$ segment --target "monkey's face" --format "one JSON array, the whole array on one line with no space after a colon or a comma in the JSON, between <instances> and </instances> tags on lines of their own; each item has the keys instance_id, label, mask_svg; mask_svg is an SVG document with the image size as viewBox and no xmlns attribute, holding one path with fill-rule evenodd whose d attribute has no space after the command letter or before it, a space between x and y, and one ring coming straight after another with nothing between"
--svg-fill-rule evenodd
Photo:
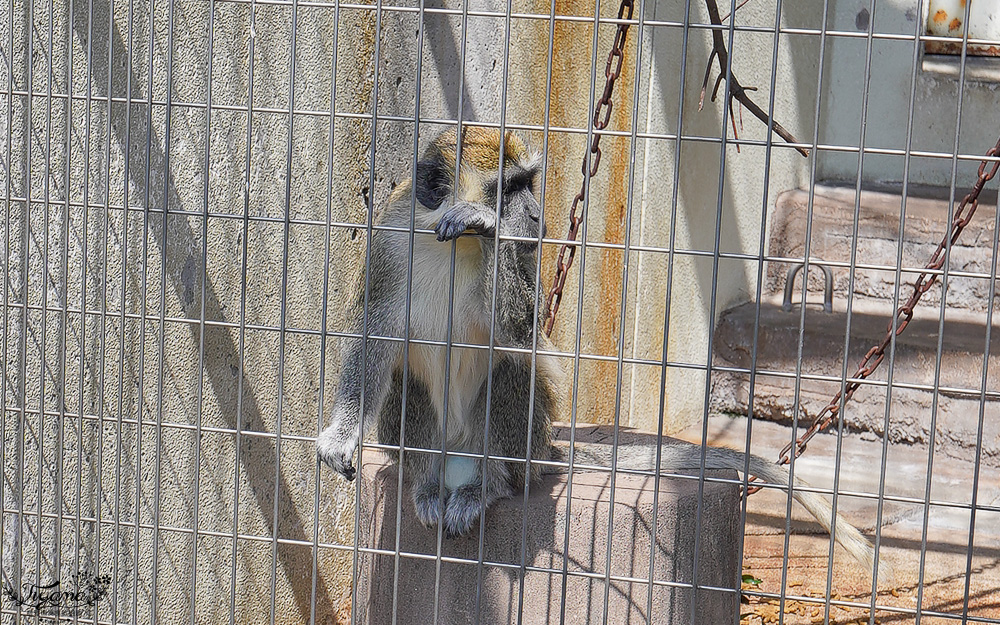
<instances>
[{"instance_id":1,"label":"monkey's face","mask_svg":"<svg viewBox=\"0 0 1000 625\"><path fill-rule=\"evenodd\" d=\"M514 166L509 173L505 172L500 209L500 224L499 231L502 236L521 237L537 240L540 234L544 238L546 230L544 222L541 221L540 206L535 196L535 172ZM495 210L497 186L494 179L492 187L484 188L484 203ZM533 249L537 243L523 241L518 244Z\"/></svg>"},{"instance_id":2,"label":"monkey's face","mask_svg":"<svg viewBox=\"0 0 1000 625\"><path fill-rule=\"evenodd\" d=\"M448 241L463 235L476 235L492 239L498 232L501 237L515 237L522 240L515 242L520 251L529 252L536 248L539 236L545 236L545 227L541 220L539 203L534 194L535 179L540 170L541 156L531 152L517 135L508 131L502 135L494 129L471 127L462 129L461 167L456 167L457 152L454 132L446 131L433 142L417 165L414 181L417 200L429 211L439 241Z\"/></svg>"}]
</instances>

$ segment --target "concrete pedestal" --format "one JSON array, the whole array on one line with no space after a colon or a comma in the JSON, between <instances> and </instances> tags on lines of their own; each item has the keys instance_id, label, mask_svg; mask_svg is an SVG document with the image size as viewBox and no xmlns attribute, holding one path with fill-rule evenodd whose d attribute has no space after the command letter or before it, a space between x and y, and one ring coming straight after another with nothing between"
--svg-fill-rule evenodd
<instances>
[{"instance_id":1,"label":"concrete pedestal","mask_svg":"<svg viewBox=\"0 0 1000 625\"><path fill-rule=\"evenodd\" d=\"M613 526L609 528L611 473L573 470L571 498L568 473L549 473L532 485L525 515L522 495L497 503L487 511L481 566L478 526L469 537L442 540L440 583L436 585L437 531L423 527L414 516L408 482L404 480L399 550L398 579L394 594L396 555L362 553L358 575L357 622L373 625L391 624L395 608L399 625L430 625L433 621L436 596L439 624L452 625L522 623L550 623L585 624L692 623L711 625L734 622L739 600L734 591L740 572L737 554L739 504L737 485L705 483L698 555L698 584L730 590L678 588L667 584L693 582L698 480L661 477L657 511L653 509L654 477L618 473L615 478ZM366 450L359 477L362 481L361 546L395 552L398 468L380 454ZM609 455L611 428L586 426L577 431L577 452L589 464ZM637 459L655 454L655 437L623 430L620 453L628 468L636 468ZM648 612L651 533L654 513L657 521L653 568L652 607ZM736 477L732 472L712 471L710 477ZM609 587L607 579L607 550L611 550ZM568 438L568 430L557 430L557 438ZM522 527L527 527L522 556Z\"/></svg>"}]
</instances>

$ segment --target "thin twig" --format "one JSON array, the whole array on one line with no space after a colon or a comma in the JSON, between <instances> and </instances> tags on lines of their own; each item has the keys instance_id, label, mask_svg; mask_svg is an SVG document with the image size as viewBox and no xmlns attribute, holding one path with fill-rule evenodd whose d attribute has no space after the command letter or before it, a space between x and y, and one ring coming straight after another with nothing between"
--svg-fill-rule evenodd
<instances>
[{"instance_id":1,"label":"thin twig","mask_svg":"<svg viewBox=\"0 0 1000 625\"><path fill-rule=\"evenodd\" d=\"M730 108L732 108L732 99L736 100L762 122L770 125L774 133L787 142L793 144L798 143L797 139L785 128L775 120L769 118L768 114L752 101L746 92L753 89L744 88L739 82L734 73L730 71L727 83L727 93L730 100ZM713 48L710 54L703 83L698 110L702 110L710 76L712 61L717 59L719 64L721 73L720 80L725 78L729 64L729 58L721 28L712 28ZM722 27L722 22L716 0L705 0L711 23L717 27ZM809 151L801 147L795 147L797 151L804 156L808 157ZM719 84L718 80L713 91L712 100L714 101Z\"/></svg>"},{"instance_id":2,"label":"thin twig","mask_svg":"<svg viewBox=\"0 0 1000 625\"><path fill-rule=\"evenodd\" d=\"M723 22L727 20L730 16L734 14L751 0L744 0L737 5L733 12L721 18Z\"/></svg>"}]
</instances>

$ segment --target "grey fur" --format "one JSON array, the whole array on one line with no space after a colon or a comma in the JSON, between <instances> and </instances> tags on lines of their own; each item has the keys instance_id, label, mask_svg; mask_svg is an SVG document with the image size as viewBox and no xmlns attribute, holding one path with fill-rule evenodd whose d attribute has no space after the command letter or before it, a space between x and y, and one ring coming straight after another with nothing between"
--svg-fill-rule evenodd
<instances>
[{"instance_id":1,"label":"grey fur","mask_svg":"<svg viewBox=\"0 0 1000 625\"><path fill-rule=\"evenodd\" d=\"M835 539L870 576L875 568L875 549L866 537L839 514L834 515L833 509L825 497L805 489L807 485L798 478L791 480L788 469L758 456L723 447L708 447L667 439L660 448L660 470L666 473L676 471L699 470L703 462L706 469L728 469L743 472L747 466L750 473L770 484L793 485L792 495L820 524L828 533L835 526ZM622 444L617 449L616 467L620 469L648 471L655 468L657 447L653 445ZM607 445L578 442L574 452L575 463L609 466L612 455ZM879 580L888 583L894 578L894 569L883 556L877 564ZM567 449L558 445L551 456L553 460L567 461ZM547 467L545 472L559 473L565 470L561 467Z\"/></svg>"}]
</instances>

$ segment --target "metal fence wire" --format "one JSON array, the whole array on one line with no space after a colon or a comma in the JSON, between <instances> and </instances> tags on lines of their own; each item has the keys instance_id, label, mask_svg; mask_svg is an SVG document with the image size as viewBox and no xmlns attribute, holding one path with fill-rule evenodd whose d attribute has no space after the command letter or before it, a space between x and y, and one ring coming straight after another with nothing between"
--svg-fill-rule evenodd
<instances>
[{"instance_id":1,"label":"metal fence wire","mask_svg":"<svg viewBox=\"0 0 1000 625\"><path fill-rule=\"evenodd\" d=\"M1000 388L992 375L998 247L1000 4L986 0L593 0L0 0L0 173L2 305L0 623L613 624L1000 623Z\"/></svg>"}]
</instances>

